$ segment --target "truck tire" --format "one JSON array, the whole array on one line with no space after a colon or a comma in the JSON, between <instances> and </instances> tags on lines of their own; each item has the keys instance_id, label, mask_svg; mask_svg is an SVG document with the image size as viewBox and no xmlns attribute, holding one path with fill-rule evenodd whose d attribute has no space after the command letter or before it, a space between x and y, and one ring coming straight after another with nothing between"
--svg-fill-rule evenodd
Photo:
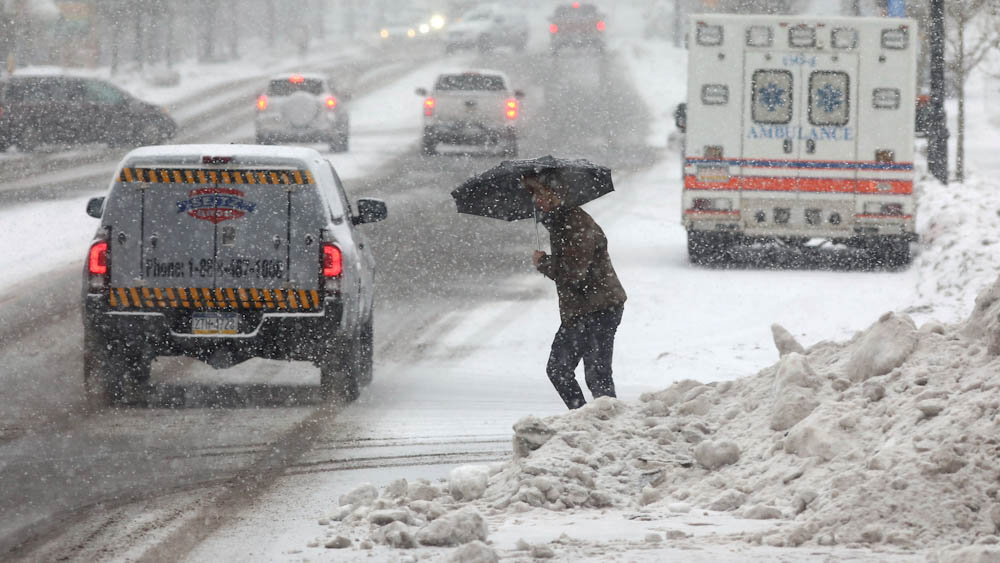
<instances>
[{"instance_id":1,"label":"truck tire","mask_svg":"<svg viewBox=\"0 0 1000 563\"><path fill-rule=\"evenodd\" d=\"M335 349L330 351L319 361L320 375L320 389L321 397L325 400L333 399L338 402L349 403L357 399L360 394L359 378L360 372L360 338L352 338L349 342L338 344Z\"/></svg>"},{"instance_id":2,"label":"truck tire","mask_svg":"<svg viewBox=\"0 0 1000 563\"><path fill-rule=\"evenodd\" d=\"M510 158L516 158L518 154L518 144L517 135L514 133L508 133L504 138L503 156Z\"/></svg>"},{"instance_id":3,"label":"truck tire","mask_svg":"<svg viewBox=\"0 0 1000 563\"><path fill-rule=\"evenodd\" d=\"M152 359L137 350L127 347L110 349L105 339L89 329L85 332L84 353L84 386L88 408L93 411L129 404L145 404L147 398Z\"/></svg>"},{"instance_id":4,"label":"truck tire","mask_svg":"<svg viewBox=\"0 0 1000 563\"><path fill-rule=\"evenodd\" d=\"M421 152L425 155L433 155L437 154L437 141L433 134L425 130L422 137Z\"/></svg>"},{"instance_id":5,"label":"truck tire","mask_svg":"<svg viewBox=\"0 0 1000 563\"><path fill-rule=\"evenodd\" d=\"M721 265L726 263L730 260L729 251L730 241L726 235L715 233L695 231L688 231L687 237L689 261L693 264L700 265Z\"/></svg>"},{"instance_id":6,"label":"truck tire","mask_svg":"<svg viewBox=\"0 0 1000 563\"><path fill-rule=\"evenodd\" d=\"M359 382L361 386L367 386L372 382L373 378L374 340L372 321L368 321L361 334L359 376Z\"/></svg>"},{"instance_id":7,"label":"truck tire","mask_svg":"<svg viewBox=\"0 0 1000 563\"><path fill-rule=\"evenodd\" d=\"M349 137L346 133L340 135L333 140L329 145L332 152L337 153L343 153L349 151Z\"/></svg>"}]
</instances>

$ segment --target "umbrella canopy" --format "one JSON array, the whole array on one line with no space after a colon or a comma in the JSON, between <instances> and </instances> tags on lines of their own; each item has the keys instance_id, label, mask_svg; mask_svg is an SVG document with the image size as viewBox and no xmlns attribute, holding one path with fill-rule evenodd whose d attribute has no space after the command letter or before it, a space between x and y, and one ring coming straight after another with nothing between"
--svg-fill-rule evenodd
<instances>
[{"instance_id":1,"label":"umbrella canopy","mask_svg":"<svg viewBox=\"0 0 1000 563\"><path fill-rule=\"evenodd\" d=\"M559 159L550 155L533 159L505 160L498 165L464 182L450 193L456 202L457 212L511 221L536 217L533 196L521 183L522 176L535 173L548 182L563 200L565 206L577 207L614 190L610 169L583 159Z\"/></svg>"}]
</instances>

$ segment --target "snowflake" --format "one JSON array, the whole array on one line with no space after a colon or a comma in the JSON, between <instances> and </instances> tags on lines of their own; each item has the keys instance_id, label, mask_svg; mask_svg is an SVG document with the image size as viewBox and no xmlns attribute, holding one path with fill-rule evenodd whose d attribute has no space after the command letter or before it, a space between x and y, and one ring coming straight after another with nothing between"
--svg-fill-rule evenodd
<instances>
[{"instance_id":1,"label":"snowflake","mask_svg":"<svg viewBox=\"0 0 1000 563\"><path fill-rule=\"evenodd\" d=\"M774 112L780 107L785 105L784 97L785 89L778 87L776 83L771 82L765 87L757 89L761 99L760 100L767 108L769 112Z\"/></svg>"},{"instance_id":2,"label":"snowflake","mask_svg":"<svg viewBox=\"0 0 1000 563\"><path fill-rule=\"evenodd\" d=\"M840 108L843 102L843 92L839 89L835 88L829 83L824 85L816 90L817 100L818 105L827 113L831 113Z\"/></svg>"}]
</instances>

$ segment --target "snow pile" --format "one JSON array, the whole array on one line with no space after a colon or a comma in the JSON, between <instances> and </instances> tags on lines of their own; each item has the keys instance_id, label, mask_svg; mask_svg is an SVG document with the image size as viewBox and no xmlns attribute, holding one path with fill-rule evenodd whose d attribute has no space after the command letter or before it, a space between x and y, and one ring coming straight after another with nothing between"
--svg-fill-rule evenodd
<instances>
[{"instance_id":1,"label":"snow pile","mask_svg":"<svg viewBox=\"0 0 1000 563\"><path fill-rule=\"evenodd\" d=\"M631 403L603 397L578 410L545 419L527 417L514 424L513 460L498 466L463 466L452 471L445 490L429 483L394 482L376 499L372 485L363 485L339 499L341 506L331 517L338 532L344 526L365 537L362 548L377 543L393 547L470 545L468 553L486 562L496 555L488 545L488 519L538 510L621 509L664 515L699 510L726 512L745 519L772 520L782 524L745 536L746 541L773 546L888 545L908 549L962 545L992 561L1000 557L1000 350L1000 282L980 294L970 319L954 327L931 322L918 329L907 315L888 313L846 343L821 342L805 350L780 326L771 327L782 355L779 362L746 379L706 384L687 379Z\"/></svg>"},{"instance_id":2,"label":"snow pile","mask_svg":"<svg viewBox=\"0 0 1000 563\"><path fill-rule=\"evenodd\" d=\"M921 251L916 265L921 273L918 290L923 298L939 305L934 314L936 318L949 322L955 322L971 308L976 295L990 285L1000 268L1000 196L992 175L985 173L973 177L964 183L942 186L932 182L920 182L918 230L921 236Z\"/></svg>"}]
</instances>

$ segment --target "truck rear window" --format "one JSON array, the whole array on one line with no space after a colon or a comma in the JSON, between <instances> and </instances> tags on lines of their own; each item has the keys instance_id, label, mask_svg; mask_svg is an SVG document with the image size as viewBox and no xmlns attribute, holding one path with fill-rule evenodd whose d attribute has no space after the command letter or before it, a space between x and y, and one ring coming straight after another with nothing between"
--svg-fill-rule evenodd
<instances>
[{"instance_id":1,"label":"truck rear window","mask_svg":"<svg viewBox=\"0 0 1000 563\"><path fill-rule=\"evenodd\" d=\"M506 89L502 77L494 75L468 74L460 74L458 75L446 75L439 77L435 87L436 90L458 90L473 91L477 90L502 91Z\"/></svg>"},{"instance_id":2,"label":"truck rear window","mask_svg":"<svg viewBox=\"0 0 1000 563\"><path fill-rule=\"evenodd\" d=\"M271 96L288 96L296 92L303 91L315 95L323 94L323 84L321 80L313 79L304 79L296 82L286 79L272 80L269 84L267 94Z\"/></svg>"}]
</instances>

